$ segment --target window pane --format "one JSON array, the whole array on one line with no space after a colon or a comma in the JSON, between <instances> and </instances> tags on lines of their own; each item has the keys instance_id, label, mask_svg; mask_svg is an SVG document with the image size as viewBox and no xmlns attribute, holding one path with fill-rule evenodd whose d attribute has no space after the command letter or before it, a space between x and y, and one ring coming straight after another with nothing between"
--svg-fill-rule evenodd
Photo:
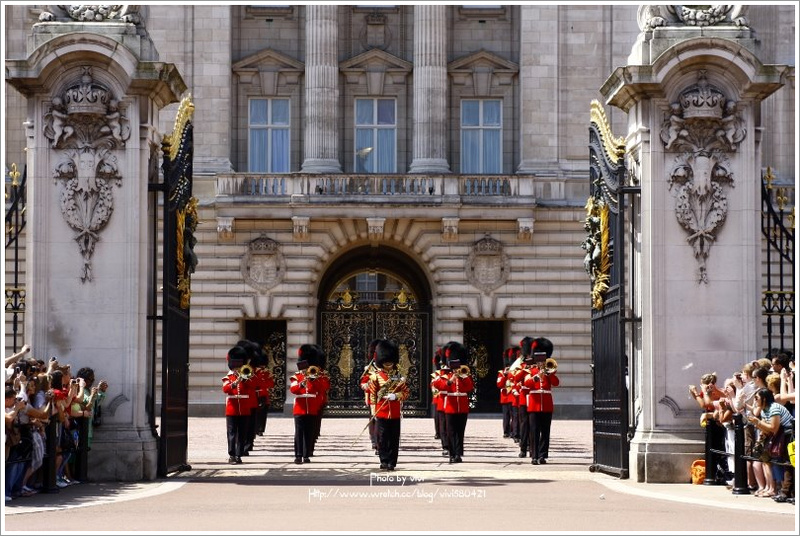
<instances>
[{"instance_id":1,"label":"window pane","mask_svg":"<svg viewBox=\"0 0 800 536\"><path fill-rule=\"evenodd\" d=\"M289 125L289 99L276 99L272 101L272 125Z\"/></svg>"},{"instance_id":2,"label":"window pane","mask_svg":"<svg viewBox=\"0 0 800 536\"><path fill-rule=\"evenodd\" d=\"M285 173L290 171L289 166L289 129L272 129L272 136L271 159L271 172L278 173Z\"/></svg>"},{"instance_id":3,"label":"window pane","mask_svg":"<svg viewBox=\"0 0 800 536\"><path fill-rule=\"evenodd\" d=\"M462 162L461 169L461 173L480 173L480 131L476 130L468 130L462 131L461 158Z\"/></svg>"},{"instance_id":4,"label":"window pane","mask_svg":"<svg viewBox=\"0 0 800 536\"><path fill-rule=\"evenodd\" d=\"M250 99L250 125L267 125L267 100L263 99Z\"/></svg>"},{"instance_id":5,"label":"window pane","mask_svg":"<svg viewBox=\"0 0 800 536\"><path fill-rule=\"evenodd\" d=\"M483 111L484 113L484 117L483 126L500 126L501 122L501 110L500 101L493 100L491 101L484 101Z\"/></svg>"},{"instance_id":6,"label":"window pane","mask_svg":"<svg viewBox=\"0 0 800 536\"><path fill-rule=\"evenodd\" d=\"M479 126L479 101L466 101L462 101L462 126Z\"/></svg>"},{"instance_id":7,"label":"window pane","mask_svg":"<svg viewBox=\"0 0 800 536\"><path fill-rule=\"evenodd\" d=\"M367 173L373 171L375 148L373 142L373 133L372 129L356 129L355 161L354 165L356 173Z\"/></svg>"},{"instance_id":8,"label":"window pane","mask_svg":"<svg viewBox=\"0 0 800 536\"><path fill-rule=\"evenodd\" d=\"M361 99L356 99L356 125L374 125L373 114L373 100Z\"/></svg>"},{"instance_id":9,"label":"window pane","mask_svg":"<svg viewBox=\"0 0 800 536\"><path fill-rule=\"evenodd\" d=\"M377 172L382 173L392 173L396 172L395 163L395 129L378 129Z\"/></svg>"},{"instance_id":10,"label":"window pane","mask_svg":"<svg viewBox=\"0 0 800 536\"><path fill-rule=\"evenodd\" d=\"M493 130L483 130L483 173L493 173L497 174L501 173L501 166L502 154L500 141L501 135L501 131L497 129Z\"/></svg>"},{"instance_id":11,"label":"window pane","mask_svg":"<svg viewBox=\"0 0 800 536\"><path fill-rule=\"evenodd\" d=\"M268 131L265 129L251 129L250 134L249 161L249 172L267 172L267 139Z\"/></svg>"},{"instance_id":12,"label":"window pane","mask_svg":"<svg viewBox=\"0 0 800 536\"><path fill-rule=\"evenodd\" d=\"M395 105L394 100L389 100L383 99L378 101L378 125L395 125Z\"/></svg>"}]
</instances>

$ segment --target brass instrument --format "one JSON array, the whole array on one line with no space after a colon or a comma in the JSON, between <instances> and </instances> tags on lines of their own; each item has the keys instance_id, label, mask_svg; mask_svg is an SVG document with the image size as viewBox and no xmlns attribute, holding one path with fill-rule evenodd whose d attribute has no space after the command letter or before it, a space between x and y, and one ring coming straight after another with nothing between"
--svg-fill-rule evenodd
<instances>
[{"instance_id":1,"label":"brass instrument","mask_svg":"<svg viewBox=\"0 0 800 536\"><path fill-rule=\"evenodd\" d=\"M321 372L319 367L315 365L311 365L306 369L306 373L305 374L307 378L312 380L317 378L321 373Z\"/></svg>"},{"instance_id":2,"label":"brass instrument","mask_svg":"<svg viewBox=\"0 0 800 536\"><path fill-rule=\"evenodd\" d=\"M543 372L546 374L552 374L556 372L558 367L557 361L553 358L547 358L545 362Z\"/></svg>"},{"instance_id":3,"label":"brass instrument","mask_svg":"<svg viewBox=\"0 0 800 536\"><path fill-rule=\"evenodd\" d=\"M239 378L243 381L247 381L247 380L251 379L254 373L253 367L249 364L245 364L237 369L236 373Z\"/></svg>"},{"instance_id":4,"label":"brass instrument","mask_svg":"<svg viewBox=\"0 0 800 536\"><path fill-rule=\"evenodd\" d=\"M470 367L465 364L463 365L462 365L458 368L456 373L459 378L465 378L470 375Z\"/></svg>"}]
</instances>

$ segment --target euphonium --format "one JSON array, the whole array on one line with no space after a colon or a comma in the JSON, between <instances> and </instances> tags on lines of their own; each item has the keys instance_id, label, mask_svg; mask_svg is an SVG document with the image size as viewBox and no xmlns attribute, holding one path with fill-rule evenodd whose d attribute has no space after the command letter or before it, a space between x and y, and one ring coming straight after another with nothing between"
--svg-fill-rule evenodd
<instances>
[{"instance_id":1,"label":"euphonium","mask_svg":"<svg viewBox=\"0 0 800 536\"><path fill-rule=\"evenodd\" d=\"M320 369L317 365L312 365L307 368L307 369L305 374L308 379L316 379L320 374Z\"/></svg>"},{"instance_id":2,"label":"euphonium","mask_svg":"<svg viewBox=\"0 0 800 536\"><path fill-rule=\"evenodd\" d=\"M459 367L456 374L461 378L465 378L470 375L470 367L465 364Z\"/></svg>"},{"instance_id":3,"label":"euphonium","mask_svg":"<svg viewBox=\"0 0 800 536\"><path fill-rule=\"evenodd\" d=\"M545 362L543 372L546 374L551 374L556 372L558 367L557 361L553 358L547 358Z\"/></svg>"},{"instance_id":4,"label":"euphonium","mask_svg":"<svg viewBox=\"0 0 800 536\"><path fill-rule=\"evenodd\" d=\"M239 367L236 372L238 376L243 380L241 381L246 381L250 379L253 375L254 371L251 365L246 364Z\"/></svg>"}]
</instances>

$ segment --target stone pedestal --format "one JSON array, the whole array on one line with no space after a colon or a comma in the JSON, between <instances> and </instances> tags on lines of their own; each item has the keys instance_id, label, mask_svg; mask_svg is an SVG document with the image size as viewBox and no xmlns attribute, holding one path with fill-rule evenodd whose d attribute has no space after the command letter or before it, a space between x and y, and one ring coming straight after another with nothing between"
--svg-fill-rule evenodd
<instances>
[{"instance_id":1,"label":"stone pedestal","mask_svg":"<svg viewBox=\"0 0 800 536\"><path fill-rule=\"evenodd\" d=\"M703 437L697 404L688 394L688 384L698 384L701 374L716 371L722 380L761 353L761 272L760 193L761 160L759 107L762 100L783 85L786 67L763 65L753 51L753 39L745 21L722 20L719 25L689 26L680 20L646 16L639 19L643 30L626 67L618 68L601 89L608 102L628 113L627 154L628 165L641 185L641 253L635 261L641 268L640 295L632 297L633 306L642 316L641 339L633 344L641 350L632 369L638 372L636 433L631 443L630 464L632 478L649 482L687 482L691 462L703 454Z\"/></svg>"},{"instance_id":2,"label":"stone pedestal","mask_svg":"<svg viewBox=\"0 0 800 536\"><path fill-rule=\"evenodd\" d=\"M95 430L88 461L91 480L128 480L155 479L157 469L157 436L145 407L154 394L151 389L154 364L148 354L147 312L149 245L154 237L148 235L148 184L151 173L157 173L161 135L157 130L159 110L180 97L187 87L173 65L158 61L154 48L137 18L135 23L116 19L99 22L51 21L35 24L27 58L6 60L6 80L27 97L29 113L27 123L28 211L26 284L28 309L25 320L35 356L44 359L57 355L60 364L70 364L74 375L80 367L93 367L98 383L102 378L110 384L103 405L103 425Z\"/></svg>"}]
</instances>

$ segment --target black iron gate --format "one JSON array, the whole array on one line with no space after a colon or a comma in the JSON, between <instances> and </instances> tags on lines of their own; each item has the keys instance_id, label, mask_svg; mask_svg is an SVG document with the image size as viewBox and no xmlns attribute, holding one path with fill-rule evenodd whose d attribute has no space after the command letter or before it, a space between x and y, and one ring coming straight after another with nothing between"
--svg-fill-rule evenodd
<instances>
[{"instance_id":1,"label":"black iron gate","mask_svg":"<svg viewBox=\"0 0 800 536\"><path fill-rule=\"evenodd\" d=\"M163 159L162 167L164 179L163 188L166 198L163 203L163 217L162 372L161 422L158 472L162 477L172 472L192 469L187 462L188 397L190 296L190 277L197 263L193 249L195 242L194 232L197 224L197 200L192 195L193 135L191 119L194 107L189 98L184 98L180 104L173 133L162 141Z\"/></svg>"},{"instance_id":2,"label":"black iron gate","mask_svg":"<svg viewBox=\"0 0 800 536\"><path fill-rule=\"evenodd\" d=\"M626 479L629 473L628 454L628 391L626 380L628 373L625 351L625 268L625 251L624 140L613 138L603 107L596 100L592 104L589 142L590 160L590 196L586 206L587 211L586 226L587 236L582 246L586 251L585 267L591 278L592 317L591 324L593 387L593 463L590 469L618 475Z\"/></svg>"},{"instance_id":3,"label":"black iron gate","mask_svg":"<svg viewBox=\"0 0 800 536\"><path fill-rule=\"evenodd\" d=\"M794 351L794 220L795 216L792 191L793 187L774 184L776 179L769 167L766 172L762 177L762 233L766 242L765 255L765 282L762 303L766 326L768 355L775 351Z\"/></svg>"},{"instance_id":4,"label":"black iron gate","mask_svg":"<svg viewBox=\"0 0 800 536\"><path fill-rule=\"evenodd\" d=\"M430 331L429 312L399 307L395 304L384 303L366 304L344 308L339 304L326 304L320 313L320 331L323 349L327 357L326 369L330 376L331 385L326 413L333 415L369 416L364 400L364 393L359 386L359 380L368 362L366 355L369 343L376 338L384 338L397 343L400 351L400 368L410 388L410 398L403 404L404 414L410 416L426 416L429 402L428 375L430 371L429 359L424 358L432 354L429 349Z\"/></svg>"},{"instance_id":5,"label":"black iron gate","mask_svg":"<svg viewBox=\"0 0 800 536\"><path fill-rule=\"evenodd\" d=\"M465 321L463 330L464 334L464 343L469 353L469 360L468 365L476 387L470 397L471 412L480 413L500 413L499 390L496 383L498 370L503 369L504 333L504 321Z\"/></svg>"},{"instance_id":6,"label":"black iron gate","mask_svg":"<svg viewBox=\"0 0 800 536\"><path fill-rule=\"evenodd\" d=\"M11 182L6 182L5 188L6 200L5 227L5 235L6 267L11 263L12 268L11 281L6 280L4 310L6 315L5 322L11 322L11 349L15 354L19 349L18 343L25 340L23 319L26 308L26 293L21 275L22 254L20 252L22 233L26 226L26 186L27 164L24 169L21 180L16 164L12 164L10 170L6 173Z\"/></svg>"}]
</instances>

